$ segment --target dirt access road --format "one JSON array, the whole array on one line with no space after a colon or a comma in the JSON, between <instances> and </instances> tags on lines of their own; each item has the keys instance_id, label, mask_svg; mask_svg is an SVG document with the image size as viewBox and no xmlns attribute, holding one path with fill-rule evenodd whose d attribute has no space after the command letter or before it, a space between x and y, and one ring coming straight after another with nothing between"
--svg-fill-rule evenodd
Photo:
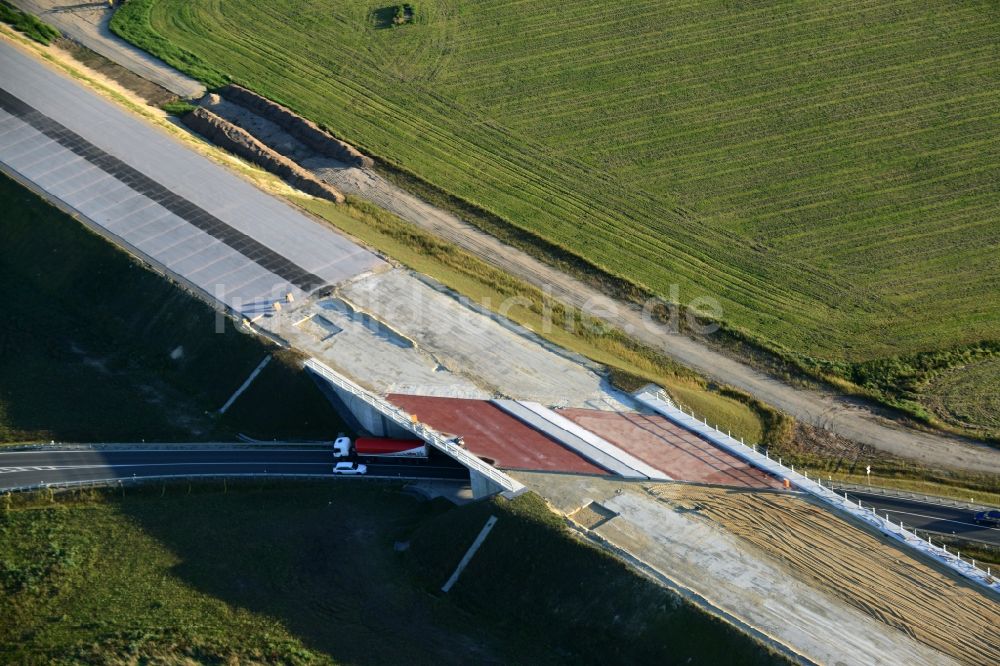
<instances>
[{"instance_id":1,"label":"dirt access road","mask_svg":"<svg viewBox=\"0 0 1000 666\"><path fill-rule=\"evenodd\" d=\"M941 434L926 433L904 428L837 394L791 386L709 348L702 343L645 320L638 306L608 299L603 293L524 253L408 193L368 169L332 165L326 159L315 165L304 159L301 163L341 190L366 198L424 229L517 276L548 291L556 299L574 307L583 308L669 356L715 380L741 389L803 421L863 444L934 467L942 466L1000 475L1000 451L983 444ZM14 0L14 4L43 18L115 62L184 96L194 95L204 89L199 84L111 34L107 26L110 12L95 5L61 5L58 0ZM613 304L596 312L589 304Z\"/></svg>"},{"instance_id":2,"label":"dirt access road","mask_svg":"<svg viewBox=\"0 0 1000 666\"><path fill-rule=\"evenodd\" d=\"M709 348L697 341L643 318L641 309L634 304L611 300L601 292L478 229L455 216L415 197L369 169L319 167L306 161L321 177L343 191L369 200L395 213L404 219L547 291L557 300L578 308L584 308L655 349L717 381L737 387L807 423L892 454L912 459L931 467L943 466L1000 475L1000 451L986 445L960 438L917 431L902 427L837 394L791 386Z\"/></svg>"},{"instance_id":3,"label":"dirt access road","mask_svg":"<svg viewBox=\"0 0 1000 666\"><path fill-rule=\"evenodd\" d=\"M113 12L106 3L95 0L9 0L22 11L31 13L58 29L67 37L78 42L146 79L182 97L193 97L203 95L205 88L201 83L172 68L146 52L122 40L110 31L109 24Z\"/></svg>"}]
</instances>

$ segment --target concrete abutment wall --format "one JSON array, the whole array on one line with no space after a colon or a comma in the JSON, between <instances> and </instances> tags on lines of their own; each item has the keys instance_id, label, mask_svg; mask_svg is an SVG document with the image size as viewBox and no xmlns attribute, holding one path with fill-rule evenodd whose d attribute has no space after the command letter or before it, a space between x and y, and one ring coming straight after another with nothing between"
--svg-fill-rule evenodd
<instances>
[{"instance_id":1,"label":"concrete abutment wall","mask_svg":"<svg viewBox=\"0 0 1000 666\"><path fill-rule=\"evenodd\" d=\"M414 437L413 433L403 428L382 413L372 405L361 397L331 383L321 376L310 372L311 376L339 415L358 436L364 436L409 439Z\"/></svg>"}]
</instances>

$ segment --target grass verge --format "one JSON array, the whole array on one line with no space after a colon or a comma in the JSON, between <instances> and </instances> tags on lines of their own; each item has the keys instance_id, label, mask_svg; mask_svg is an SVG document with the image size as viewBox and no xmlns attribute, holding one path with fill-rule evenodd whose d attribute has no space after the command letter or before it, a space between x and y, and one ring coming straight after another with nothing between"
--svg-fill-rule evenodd
<instances>
[{"instance_id":1,"label":"grass verge","mask_svg":"<svg viewBox=\"0 0 1000 666\"><path fill-rule=\"evenodd\" d=\"M921 420L925 404L852 383L851 375L865 364L995 341L996 311L991 279L996 270L994 151L996 86L992 41L997 13L980 5L954 5L944 13L912 0L863 7L842 1L759 8L727 4L670 6L652 23L646 6L626 3L561 5L537 3L512 14L503 3L428 3L406 30L376 30L370 23L370 3L344 2L331 9L309 1L285 12L262 0L192 5L181 0L132 0L111 24L128 38L194 73L213 67L323 124L405 174L417 174L447 197L484 212L472 222L496 221L559 264L589 264L615 293L666 294L675 282L688 299L709 294L723 303L728 333L787 359L800 371L879 400ZM652 83L671 80L652 95Z\"/></svg>"},{"instance_id":2,"label":"grass verge","mask_svg":"<svg viewBox=\"0 0 1000 666\"><path fill-rule=\"evenodd\" d=\"M806 470L812 478L818 472L820 476L857 483L866 483L865 468L870 464L878 473L871 478L880 485L901 490L927 493L967 499L971 493L978 497L996 497L1000 492L1000 479L996 475L960 470L926 467L901 458L871 459L847 459L840 457L805 453L792 447L770 447L771 458L780 458L785 465L792 465L799 471Z\"/></svg>"},{"instance_id":3,"label":"grass verge","mask_svg":"<svg viewBox=\"0 0 1000 666\"><path fill-rule=\"evenodd\" d=\"M8 24L31 39L47 46L62 35L59 30L37 19L34 15L23 12L4 2L0 2L0 21Z\"/></svg>"},{"instance_id":4,"label":"grass verge","mask_svg":"<svg viewBox=\"0 0 1000 666\"><path fill-rule=\"evenodd\" d=\"M650 382L664 386L679 402L699 413L710 415L720 426L752 442L778 441L787 435L785 420L778 412L733 389L713 385L659 353L634 341L619 330L590 321L584 321L575 313L571 313L536 288L447 242L441 240L396 216L365 201L350 196L346 207L304 196L290 196L303 208L414 270L431 277L474 302L495 310L503 303L513 304L503 310L507 317L558 346L577 353L610 368L609 379L623 390L632 391ZM547 316L555 324L546 326Z\"/></svg>"},{"instance_id":5,"label":"grass verge","mask_svg":"<svg viewBox=\"0 0 1000 666\"><path fill-rule=\"evenodd\" d=\"M687 656L700 663L773 663L779 660L744 635L694 609L597 550L574 541L536 497L505 506L488 503L458 509L414 499L393 485L349 481L337 483L214 483L147 485L116 491L92 491L0 498L0 586L6 603L0 626L0 662L25 664L126 663L397 663L438 664L497 663L604 663L634 656L683 663ZM500 512L500 523L451 595L435 593L466 547L484 512ZM407 551L393 548L400 539L411 543ZM609 595L587 593L588 583Z\"/></svg>"},{"instance_id":6,"label":"grass verge","mask_svg":"<svg viewBox=\"0 0 1000 666\"><path fill-rule=\"evenodd\" d=\"M988 490L991 484L983 484L978 490L970 490L966 488L959 488L952 485L927 480L886 476L879 474L873 474L870 478L864 473L838 473L830 475L834 481L841 481L865 486L870 480L871 486L893 488L904 491L957 500L1000 507L1000 484L993 484L994 491Z\"/></svg>"}]
</instances>

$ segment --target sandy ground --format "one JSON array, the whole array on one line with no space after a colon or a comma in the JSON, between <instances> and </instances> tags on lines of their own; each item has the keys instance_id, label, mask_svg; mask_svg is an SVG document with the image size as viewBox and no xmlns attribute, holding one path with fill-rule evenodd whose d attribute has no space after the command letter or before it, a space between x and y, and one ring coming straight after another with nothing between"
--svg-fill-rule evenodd
<instances>
[{"instance_id":1,"label":"sandy ground","mask_svg":"<svg viewBox=\"0 0 1000 666\"><path fill-rule=\"evenodd\" d=\"M396 392L470 398L488 398L491 391L466 377L448 370L430 354L397 335L387 326L373 324L324 307L329 299L320 298L255 321L256 325L286 341L294 349L322 361L376 393Z\"/></svg>"},{"instance_id":2,"label":"sandy ground","mask_svg":"<svg viewBox=\"0 0 1000 666\"><path fill-rule=\"evenodd\" d=\"M509 321L506 326L464 304L447 292L433 289L406 270L397 269L348 282L337 290L359 308L390 324L450 370L475 378L479 384L501 395L541 402L547 405L569 404L597 409L624 409L631 404L630 398L618 392L603 378L580 363L543 346L530 334L520 332Z\"/></svg>"},{"instance_id":3,"label":"sandy ground","mask_svg":"<svg viewBox=\"0 0 1000 666\"><path fill-rule=\"evenodd\" d=\"M768 633L789 644L802 645L808 654L820 655L818 661L853 663L948 663L944 656L875 618L874 614L811 587L835 575L819 567L787 562L765 550L766 544L748 550L746 539L702 514L707 512L668 506L669 498L656 499L646 493L630 489L616 496L618 485L587 478L584 483L571 477L556 477L544 484L544 495L569 513L596 499L615 515L597 528L602 536L632 552L689 590L704 590L704 597L737 617L758 617ZM965 604L969 601L954 591L955 584L928 567L880 571L890 579L911 574L915 585L925 587L950 603ZM906 614L919 611L920 601L905 600L902 618L889 613L891 623L910 622ZM927 635L910 632L922 640L946 642L937 623L930 621ZM360 362L379 366L378 359L369 353L370 339L357 347ZM908 555L893 551L880 559L884 563L909 559ZM979 613L991 621L995 616L995 606ZM393 362L385 369L388 375L398 374ZM963 636L966 629L954 622L953 630ZM999 643L994 634L985 634L994 647ZM533 485L537 486L537 475L524 475ZM471 391L482 390L470 381ZM955 610L949 605L942 617ZM996 620L986 630L997 628Z\"/></svg>"},{"instance_id":4,"label":"sandy ground","mask_svg":"<svg viewBox=\"0 0 1000 666\"><path fill-rule=\"evenodd\" d=\"M633 484L583 477L514 473L561 512L579 519L580 524L662 575L671 585L737 623L741 622L810 661L833 664L892 664L999 663L998 605L971 588L914 557L795 496L781 493L731 490L684 484Z\"/></svg>"},{"instance_id":5,"label":"sandy ground","mask_svg":"<svg viewBox=\"0 0 1000 666\"><path fill-rule=\"evenodd\" d=\"M689 338L644 321L636 307L622 302L614 302L614 310L601 315L610 323L711 378L739 388L805 422L866 445L929 465L1000 474L1000 451L982 444L942 434L926 433L903 428L844 397L788 385ZM328 160L312 160L302 157L302 164L342 191L364 197L526 280L550 291L554 297L577 308L592 302L611 302L601 292L553 268L409 194L369 170L349 168ZM205 92L201 85L113 35L107 27L110 14L99 2L81 4L71 11L52 11L65 5L55 0L13 0L14 4L40 16L95 51L182 96L197 97Z\"/></svg>"},{"instance_id":6,"label":"sandy ground","mask_svg":"<svg viewBox=\"0 0 1000 666\"><path fill-rule=\"evenodd\" d=\"M472 398L503 396L554 404L607 409L628 409L632 402L583 362L549 349L528 332L510 324L504 325L464 303L442 287L437 290L405 269L396 268L364 275L340 286L330 298L317 298L256 322L302 351L319 358L380 393L403 393Z\"/></svg>"},{"instance_id":7,"label":"sandy ground","mask_svg":"<svg viewBox=\"0 0 1000 666\"><path fill-rule=\"evenodd\" d=\"M75 2L64 0L10 0L12 4L27 12L34 14L60 30L63 34L141 76L182 97L192 97L202 95L205 87L199 82L170 67L156 58L119 38L110 31L109 24L112 13L106 2L94 0Z\"/></svg>"},{"instance_id":8,"label":"sandy ground","mask_svg":"<svg viewBox=\"0 0 1000 666\"><path fill-rule=\"evenodd\" d=\"M713 489L662 485L650 489L655 496L674 510L694 512L700 517L720 525L787 566L797 578L808 581L887 624L955 658L970 663L1000 663L1000 599L993 599L905 552L878 536L857 528L809 502L789 495L733 493Z\"/></svg>"},{"instance_id":9,"label":"sandy ground","mask_svg":"<svg viewBox=\"0 0 1000 666\"><path fill-rule=\"evenodd\" d=\"M637 308L623 302L615 302L614 311L599 314L611 324L705 375L744 390L801 420L887 452L919 461L927 465L1000 473L1000 451L987 446L951 437L904 429L836 395L789 386L711 349L696 341L644 320ZM601 292L553 268L402 190L372 171L358 168L332 168L308 159L304 164L343 192L363 197L521 278L546 290L556 299L581 309L588 303L610 303Z\"/></svg>"}]
</instances>

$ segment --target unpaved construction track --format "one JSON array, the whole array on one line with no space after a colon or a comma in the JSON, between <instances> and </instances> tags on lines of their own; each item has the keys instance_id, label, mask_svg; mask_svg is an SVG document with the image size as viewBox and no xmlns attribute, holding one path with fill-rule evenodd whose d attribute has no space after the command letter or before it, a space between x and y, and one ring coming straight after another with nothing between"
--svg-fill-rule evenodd
<instances>
[{"instance_id":1,"label":"unpaved construction track","mask_svg":"<svg viewBox=\"0 0 1000 666\"><path fill-rule=\"evenodd\" d=\"M80 2L61 0L10 0L12 4L25 11L33 14L60 30L66 36L130 70L136 74L182 97L196 97L204 92L203 84L183 74L146 52L124 41L110 31L109 24L113 11L106 2L95 0Z\"/></svg>"},{"instance_id":2,"label":"unpaved construction track","mask_svg":"<svg viewBox=\"0 0 1000 666\"><path fill-rule=\"evenodd\" d=\"M302 163L343 192L365 198L490 263L550 293L554 299L589 312L654 348L713 379L739 388L805 422L874 448L933 467L946 467L1000 474L1000 451L987 445L954 437L910 430L899 426L846 399L831 393L793 387L711 349L699 342L644 319L639 307L616 300L614 312L602 307L595 310L593 305L613 302L600 291L552 267L406 192L369 169L325 166L314 160Z\"/></svg>"},{"instance_id":3,"label":"unpaved construction track","mask_svg":"<svg viewBox=\"0 0 1000 666\"><path fill-rule=\"evenodd\" d=\"M662 326L648 326L635 306L617 301L617 311L594 313L650 346L716 380L740 388L804 422L831 431L846 438L933 467L945 467L1000 474L1000 451L986 445L951 436L907 430L836 394L793 387ZM277 126L247 110L243 123L213 107L216 112L251 132L255 137L312 170L341 191L366 198L412 222L527 281L550 291L555 298L580 308L589 302L607 302L607 298L598 290L588 286L407 193L369 169L354 167L319 154L293 156L277 147L255 129L253 118ZM15 5L56 25L66 34L134 72L184 96L195 96L204 91L201 85L110 33L107 24L111 12L98 3L79 7L78 11L56 11L66 6L53 0L12 0Z\"/></svg>"},{"instance_id":4,"label":"unpaved construction track","mask_svg":"<svg viewBox=\"0 0 1000 666\"><path fill-rule=\"evenodd\" d=\"M1000 664L1000 600L994 599L876 536L845 521L799 497L772 493L751 493L693 486L660 485L649 488L653 495L676 510L690 512L719 525L780 562L792 575L836 596L882 622L938 650L969 664Z\"/></svg>"}]
</instances>

